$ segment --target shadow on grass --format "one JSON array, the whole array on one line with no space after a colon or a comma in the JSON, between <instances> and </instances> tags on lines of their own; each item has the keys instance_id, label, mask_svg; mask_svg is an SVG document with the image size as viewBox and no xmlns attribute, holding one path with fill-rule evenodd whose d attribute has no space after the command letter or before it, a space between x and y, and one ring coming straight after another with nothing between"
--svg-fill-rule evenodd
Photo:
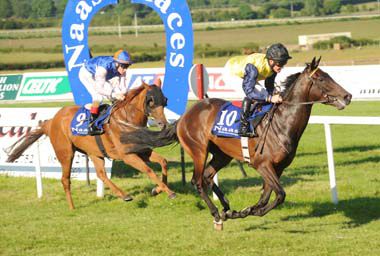
<instances>
[{"instance_id":1,"label":"shadow on grass","mask_svg":"<svg viewBox=\"0 0 380 256\"><path fill-rule=\"evenodd\" d=\"M308 214L289 216L281 220L288 221L304 219L311 218L318 218L340 213L350 219L346 224L348 225L348 228L354 228L380 219L380 198L360 197L361 198L350 199L341 201L336 205L327 202L323 203L312 203L312 210ZM303 204L294 204L301 208L306 206Z\"/></svg>"},{"instance_id":2,"label":"shadow on grass","mask_svg":"<svg viewBox=\"0 0 380 256\"><path fill-rule=\"evenodd\" d=\"M361 146L356 146L342 147L334 148L334 152L340 153L355 152L364 152L368 151L375 150L379 149L380 147L379 145L359 145ZM299 157L308 156L312 156L326 154L326 151L321 151L317 152L301 152L296 155Z\"/></svg>"},{"instance_id":3,"label":"shadow on grass","mask_svg":"<svg viewBox=\"0 0 380 256\"><path fill-rule=\"evenodd\" d=\"M182 166L180 162L174 161L168 163L169 177L169 187L178 194L191 194L198 197L198 194L191 182L193 168L193 164L190 162L185 162L185 171L186 181L184 185L181 180L171 181L170 176L170 172L174 170L181 172ZM230 194L238 188L248 188L256 186L261 186L263 182L262 178L258 176L254 177L249 177L249 173L255 172L257 171L249 167L245 166L245 171L248 172L248 177L243 177L243 174L239 175L242 178L237 178L233 179L225 178L220 182L220 187L225 194ZM281 183L284 187L292 185L300 181L305 181L309 180L302 176L308 175L312 176L317 174L319 168L316 166L303 167L301 170L293 170L287 173L285 169L285 171L281 178ZM141 173L135 169L120 162L118 162L113 166L119 169L116 174L112 173L112 175L122 178L131 178ZM153 183L145 188L137 187L130 188L131 195L135 196L140 193L149 192L149 194L153 186ZM232 161L229 165L230 171L241 173L238 163L236 161ZM154 170L157 175L161 175L161 169L159 165L150 163L149 165ZM221 169L222 173L228 171Z\"/></svg>"}]
</instances>

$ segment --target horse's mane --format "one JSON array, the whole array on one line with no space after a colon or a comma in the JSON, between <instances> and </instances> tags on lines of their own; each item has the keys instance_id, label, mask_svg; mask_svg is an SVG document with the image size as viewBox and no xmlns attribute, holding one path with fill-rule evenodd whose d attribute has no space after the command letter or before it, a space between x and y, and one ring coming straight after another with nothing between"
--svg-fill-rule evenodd
<instances>
[{"instance_id":1,"label":"horse's mane","mask_svg":"<svg viewBox=\"0 0 380 256\"><path fill-rule=\"evenodd\" d=\"M120 101L116 104L115 109L115 110L123 107L129 103L138 95L146 88L146 86L143 82L143 84L137 88L133 89L129 91L125 94L125 99L122 101Z\"/></svg>"},{"instance_id":2,"label":"horse's mane","mask_svg":"<svg viewBox=\"0 0 380 256\"><path fill-rule=\"evenodd\" d=\"M300 76L301 72L299 72L288 76L285 81L281 83L281 87L285 87L285 89L282 94L283 97L290 91L295 82L298 78Z\"/></svg>"}]
</instances>

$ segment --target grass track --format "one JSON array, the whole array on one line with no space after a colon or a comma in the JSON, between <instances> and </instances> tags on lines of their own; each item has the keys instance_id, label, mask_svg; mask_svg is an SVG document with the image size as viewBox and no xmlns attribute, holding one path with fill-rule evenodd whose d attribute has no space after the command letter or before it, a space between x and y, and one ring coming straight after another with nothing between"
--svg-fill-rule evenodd
<instances>
[{"instance_id":1,"label":"grass track","mask_svg":"<svg viewBox=\"0 0 380 256\"><path fill-rule=\"evenodd\" d=\"M208 255L368 255L380 255L378 235L380 228L380 174L379 170L380 154L380 129L376 126L348 126L336 125L332 128L338 192L340 203L336 206L331 203L323 129L322 125L309 125L301 141L296 159L280 179L288 195L284 205L262 218L250 217L240 220L228 220L224 232L214 232L212 225L212 219L206 207L189 183L183 187L180 181L179 147L170 146L157 150L170 160L170 185L178 194L176 200L169 200L164 193L153 199L149 193L154 185L144 176L127 167L123 178L112 178L116 183L134 196L135 200L126 204L107 191L105 199L96 199L95 194L96 187L94 183L89 187L83 182L73 181L72 188L76 210L69 212L60 180L43 179L44 195L41 200L36 199L35 179L0 177L0 209L2 216L0 223L0 255ZM248 178L242 179L235 162L219 173L220 183L234 209L241 209L256 202L260 193L261 179L255 171L247 168ZM347 110L337 113L351 115L378 115L379 102L354 102ZM329 115L337 114L331 107L317 105L312 114ZM191 178L192 163L187 162L187 181Z\"/></svg>"}]
</instances>

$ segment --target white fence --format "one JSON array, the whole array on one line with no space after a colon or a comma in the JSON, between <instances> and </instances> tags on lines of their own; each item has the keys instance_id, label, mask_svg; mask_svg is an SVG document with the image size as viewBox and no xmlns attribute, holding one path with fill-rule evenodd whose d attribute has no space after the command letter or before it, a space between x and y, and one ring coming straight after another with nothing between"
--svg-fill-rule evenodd
<instances>
[{"instance_id":1,"label":"white fence","mask_svg":"<svg viewBox=\"0 0 380 256\"><path fill-rule=\"evenodd\" d=\"M380 125L380 117L364 117L342 116L311 116L309 123L312 124L322 124L324 125L326 145L329 173L330 187L332 196L332 200L334 204L338 204L338 197L336 181L335 174L335 168L333 152L332 139L331 129L330 125L334 124L355 125Z\"/></svg>"}]
</instances>

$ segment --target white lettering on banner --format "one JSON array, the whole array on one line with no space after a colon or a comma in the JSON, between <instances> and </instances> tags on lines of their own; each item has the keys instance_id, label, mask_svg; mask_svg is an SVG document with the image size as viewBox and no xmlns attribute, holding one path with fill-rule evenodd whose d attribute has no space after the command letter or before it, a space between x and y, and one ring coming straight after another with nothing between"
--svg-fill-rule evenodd
<instances>
[{"instance_id":1,"label":"white lettering on banner","mask_svg":"<svg viewBox=\"0 0 380 256\"><path fill-rule=\"evenodd\" d=\"M56 91L57 85L62 82L63 78L59 78L55 79L30 79L25 85L22 91L23 94L40 94L44 93L46 94L51 93L55 93Z\"/></svg>"},{"instance_id":2,"label":"white lettering on banner","mask_svg":"<svg viewBox=\"0 0 380 256\"><path fill-rule=\"evenodd\" d=\"M155 6L160 9L160 11L164 14L166 14L167 10L169 7L171 3L171 0L144 0L147 2L154 2Z\"/></svg>"},{"instance_id":3,"label":"white lettering on banner","mask_svg":"<svg viewBox=\"0 0 380 256\"><path fill-rule=\"evenodd\" d=\"M86 21L90 12L91 14L92 8L92 7L88 5L85 1L80 1L77 5L75 10L77 14L79 14L81 20L85 21L85 19Z\"/></svg>"},{"instance_id":4,"label":"white lettering on banner","mask_svg":"<svg viewBox=\"0 0 380 256\"><path fill-rule=\"evenodd\" d=\"M103 1L101 0L95 1L93 0L92 3L94 7L98 5Z\"/></svg>"},{"instance_id":5,"label":"white lettering on banner","mask_svg":"<svg viewBox=\"0 0 380 256\"><path fill-rule=\"evenodd\" d=\"M168 26L173 32L174 30L173 24L172 24L175 19L177 19L178 20L176 26L177 24L177 28L183 27L182 26L182 22L183 24L182 17L177 13L171 13L168 17Z\"/></svg>"},{"instance_id":6,"label":"white lettering on banner","mask_svg":"<svg viewBox=\"0 0 380 256\"><path fill-rule=\"evenodd\" d=\"M0 91L13 91L18 90L19 86L18 84L1 84L1 80L0 82Z\"/></svg>"},{"instance_id":7,"label":"white lettering on banner","mask_svg":"<svg viewBox=\"0 0 380 256\"><path fill-rule=\"evenodd\" d=\"M168 14L166 21L170 30L174 32L177 29L181 28L183 24L183 20L181 16L177 13L172 13ZM183 34L177 32L171 35L170 40L170 45L173 50L180 50L184 48L186 44L186 40ZM170 51L169 54L169 64L173 67L179 67L183 68L185 65L185 56L181 53L174 52ZM147 2L153 3L159 9L162 14L166 14L171 4L171 0L144 0ZM176 27L172 26L175 20L177 20Z\"/></svg>"},{"instance_id":8,"label":"white lettering on banner","mask_svg":"<svg viewBox=\"0 0 380 256\"><path fill-rule=\"evenodd\" d=\"M70 36L72 39L76 39L81 42L84 38L84 23L80 23L82 24L72 24L70 28Z\"/></svg>"},{"instance_id":9,"label":"white lettering on banner","mask_svg":"<svg viewBox=\"0 0 380 256\"><path fill-rule=\"evenodd\" d=\"M0 83L6 83L7 77L5 76L1 77L0 78Z\"/></svg>"},{"instance_id":10,"label":"white lettering on banner","mask_svg":"<svg viewBox=\"0 0 380 256\"><path fill-rule=\"evenodd\" d=\"M172 48L177 49L183 49L185 45L185 39L183 35L184 34L179 33L175 33L171 36L170 40L170 44Z\"/></svg>"},{"instance_id":11,"label":"white lettering on banner","mask_svg":"<svg viewBox=\"0 0 380 256\"><path fill-rule=\"evenodd\" d=\"M68 62L68 68L70 72L73 68L80 67L84 64L82 63L76 63L76 62L82 51L84 47L84 45L80 45L71 47L68 47L66 44L65 46L66 54L70 53L69 52L69 51L74 50L74 52L71 56L69 61Z\"/></svg>"},{"instance_id":12,"label":"white lettering on banner","mask_svg":"<svg viewBox=\"0 0 380 256\"><path fill-rule=\"evenodd\" d=\"M174 67L184 67L185 62L185 58L183 54L178 54L178 55L175 53L170 53L170 65Z\"/></svg>"}]
</instances>

